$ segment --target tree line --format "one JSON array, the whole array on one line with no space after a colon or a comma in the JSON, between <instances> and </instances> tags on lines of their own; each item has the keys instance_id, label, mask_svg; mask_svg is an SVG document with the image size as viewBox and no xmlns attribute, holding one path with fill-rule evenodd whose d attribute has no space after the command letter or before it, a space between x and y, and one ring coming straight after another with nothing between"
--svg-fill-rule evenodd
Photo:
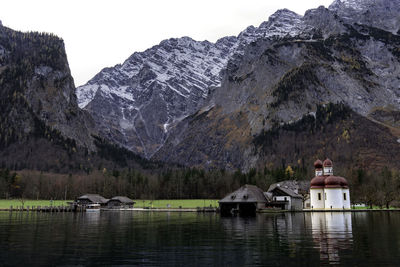
<instances>
[{"instance_id":1,"label":"tree line","mask_svg":"<svg viewBox=\"0 0 400 267\"><path fill-rule=\"evenodd\" d=\"M13 172L6 169L0 169L0 198L29 199L66 199L70 200L87 193L98 193L107 198L115 196L127 196L133 199L221 199L227 194L237 189L244 184L253 184L266 191L271 184L286 180L311 180L313 171L298 167L287 166L279 168L265 168L261 170L253 169L245 173L239 170L232 172L221 170L207 170L192 168L162 170L161 172L147 173L133 169L117 170L107 170L106 168L89 173L75 174L58 174L35 171L26 171ZM350 186L352 203L363 203L372 206L388 207L400 203L400 171L384 168L379 171L368 171L361 169L346 169L338 173L347 178Z\"/></svg>"}]
</instances>

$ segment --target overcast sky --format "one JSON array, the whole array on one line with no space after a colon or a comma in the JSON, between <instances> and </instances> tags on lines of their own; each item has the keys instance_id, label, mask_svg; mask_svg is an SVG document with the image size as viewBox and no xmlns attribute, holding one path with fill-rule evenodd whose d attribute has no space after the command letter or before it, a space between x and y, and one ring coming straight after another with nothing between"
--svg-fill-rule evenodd
<instances>
[{"instance_id":1,"label":"overcast sky","mask_svg":"<svg viewBox=\"0 0 400 267\"><path fill-rule=\"evenodd\" d=\"M277 10L283 8L287 8L301 15L308 9L315 8L321 5L328 6L334 0L199 0L62 0L1 0L0 11L0 19L4 25L15 30L49 32L56 34L64 40L71 70L76 86L84 84L103 68L113 66L124 61L134 52L145 50L165 39L175 37L189 36L196 40L208 40L213 42L222 37L229 35L237 35L249 25L258 26Z\"/></svg>"}]
</instances>

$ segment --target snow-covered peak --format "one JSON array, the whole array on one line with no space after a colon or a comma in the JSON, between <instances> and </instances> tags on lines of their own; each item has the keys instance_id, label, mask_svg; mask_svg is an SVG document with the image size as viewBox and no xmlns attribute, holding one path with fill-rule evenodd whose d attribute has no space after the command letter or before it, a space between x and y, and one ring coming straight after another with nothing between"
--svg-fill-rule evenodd
<instances>
[{"instance_id":1,"label":"snow-covered peak","mask_svg":"<svg viewBox=\"0 0 400 267\"><path fill-rule=\"evenodd\" d=\"M337 10L343 8L347 8L360 11L364 9L370 0L335 0L329 7L329 9L333 10Z\"/></svg>"},{"instance_id":2,"label":"snow-covered peak","mask_svg":"<svg viewBox=\"0 0 400 267\"><path fill-rule=\"evenodd\" d=\"M273 14L269 17L268 21L262 22L258 27L250 26L240 33L238 37L241 43L245 43L246 44L256 40L256 39L261 38L277 37L292 36L298 35L304 28L304 24L302 22L302 16L294 12L287 9L280 9Z\"/></svg>"},{"instance_id":3,"label":"snow-covered peak","mask_svg":"<svg viewBox=\"0 0 400 267\"><path fill-rule=\"evenodd\" d=\"M269 17L269 21L279 21L286 22L295 21L299 22L302 17L302 16L290 10L285 8L286 9L280 9L278 10L273 14ZM262 25L261 23L260 27Z\"/></svg>"}]
</instances>

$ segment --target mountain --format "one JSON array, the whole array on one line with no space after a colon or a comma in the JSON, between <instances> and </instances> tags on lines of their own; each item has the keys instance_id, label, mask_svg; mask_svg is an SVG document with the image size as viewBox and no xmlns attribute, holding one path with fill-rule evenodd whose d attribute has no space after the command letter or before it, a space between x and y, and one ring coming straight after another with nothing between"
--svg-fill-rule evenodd
<instances>
[{"instance_id":1,"label":"mountain","mask_svg":"<svg viewBox=\"0 0 400 267\"><path fill-rule=\"evenodd\" d=\"M351 24L356 23L376 27L390 32L394 34L399 34L400 26L400 22L399 18L400 8L399 1L381 0L336 0L329 6L329 10L336 12L339 17L345 22Z\"/></svg>"},{"instance_id":2,"label":"mountain","mask_svg":"<svg viewBox=\"0 0 400 267\"><path fill-rule=\"evenodd\" d=\"M195 41L187 37L167 40L141 53L135 53L121 65L104 69L85 85L77 88L78 103L92 115L100 132L104 137L146 157L164 161L209 168L249 169L267 164L279 165L283 163L297 164L305 159L331 155L340 164L366 166L372 162L378 167L388 162L392 166L399 166L390 160L399 150L399 112L400 106L399 77L399 11L400 1L382 0L336 0L327 8L321 7L307 11L303 17L287 9L279 10L258 27L250 26L236 37L225 37L215 43ZM345 111L345 116L330 116ZM346 155L341 155L340 151L346 151ZM365 135L366 130L373 135Z\"/></svg>"},{"instance_id":3,"label":"mountain","mask_svg":"<svg viewBox=\"0 0 400 267\"><path fill-rule=\"evenodd\" d=\"M308 11L301 19L301 33L293 37L275 38L261 38L248 45L243 55L232 59L224 73L221 87L214 91L205 105L195 114L185 119L172 130L167 141L154 157L160 160L210 168L248 169L290 164L295 166L310 165L313 158L330 156L341 166L352 167L378 168L384 166L400 167L398 162L392 160L400 151L399 137L400 93L399 86L400 56L399 51L400 37L391 31L378 28L381 24L368 23L360 24L358 19L353 23L340 17L336 2L331 10L321 7ZM392 20L379 6L371 6L375 13ZM343 7L353 12L360 1L353 1Z\"/></svg>"},{"instance_id":4,"label":"mountain","mask_svg":"<svg viewBox=\"0 0 400 267\"><path fill-rule=\"evenodd\" d=\"M200 42L187 37L166 40L155 46L143 52L135 53L122 64L111 68L105 68L86 84L77 88L77 93L79 105L91 114L99 127L101 134L108 139L149 158L163 145L172 127L184 118L196 112L201 107L211 91L221 85L221 71L226 68L229 59L236 55L242 55L247 45L258 38L273 37L288 35L293 36L300 32L300 16L288 10L279 10L266 22L257 27L250 26L237 37L223 37L215 43L206 41Z\"/></svg>"},{"instance_id":5,"label":"mountain","mask_svg":"<svg viewBox=\"0 0 400 267\"><path fill-rule=\"evenodd\" d=\"M27 169L62 172L72 172L78 170L87 170L104 166L118 166L127 160L138 161L136 156L105 141L98 136L95 123L88 112L81 110L78 106L74 83L69 68L63 40L53 35L34 32L26 33L19 32L0 25L0 158L1 168L22 169Z\"/></svg>"}]
</instances>

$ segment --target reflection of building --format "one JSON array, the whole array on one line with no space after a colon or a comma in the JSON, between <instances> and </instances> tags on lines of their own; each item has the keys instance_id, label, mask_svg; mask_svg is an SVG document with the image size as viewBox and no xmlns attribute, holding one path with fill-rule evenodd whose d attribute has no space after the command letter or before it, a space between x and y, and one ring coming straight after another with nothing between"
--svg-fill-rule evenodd
<instances>
[{"instance_id":1,"label":"reflection of building","mask_svg":"<svg viewBox=\"0 0 400 267\"><path fill-rule=\"evenodd\" d=\"M327 159L322 163L319 159L314 163L315 171L315 177L311 181L310 191L311 209L323 209L327 210L338 209L350 209L350 196L348 184L345 178L333 175L333 165L331 160Z\"/></svg>"},{"instance_id":2,"label":"reflection of building","mask_svg":"<svg viewBox=\"0 0 400 267\"><path fill-rule=\"evenodd\" d=\"M352 229L351 212L314 212L310 213L311 217L312 232L313 240L319 246L321 260L326 260L330 263L340 263L340 256L339 254L340 250L348 249L352 247Z\"/></svg>"}]
</instances>

